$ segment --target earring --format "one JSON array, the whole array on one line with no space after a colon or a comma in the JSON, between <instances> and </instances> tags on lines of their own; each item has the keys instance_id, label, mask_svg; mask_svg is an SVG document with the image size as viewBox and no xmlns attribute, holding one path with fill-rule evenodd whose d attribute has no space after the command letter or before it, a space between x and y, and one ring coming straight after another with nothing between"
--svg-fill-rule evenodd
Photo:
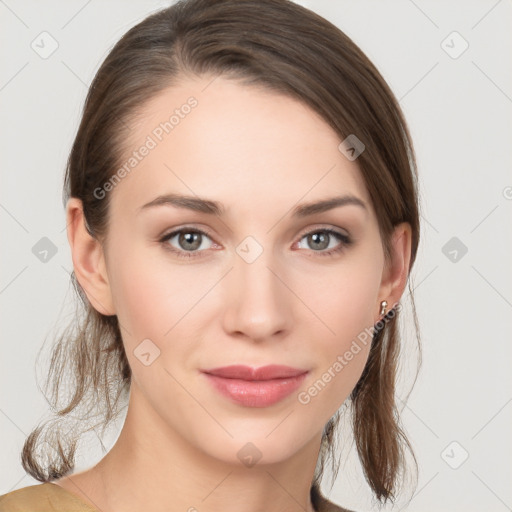
<instances>
[{"instance_id":1,"label":"earring","mask_svg":"<svg viewBox=\"0 0 512 512\"><path fill-rule=\"evenodd\" d=\"M381 306L380 315L385 315L387 306L388 305L387 301L383 300L380 304Z\"/></svg>"}]
</instances>

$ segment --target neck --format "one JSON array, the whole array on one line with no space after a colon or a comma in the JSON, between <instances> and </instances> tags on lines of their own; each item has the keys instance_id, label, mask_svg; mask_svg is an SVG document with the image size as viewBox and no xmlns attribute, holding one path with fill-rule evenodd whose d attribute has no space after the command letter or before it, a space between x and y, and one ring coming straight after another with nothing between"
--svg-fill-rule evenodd
<instances>
[{"instance_id":1,"label":"neck","mask_svg":"<svg viewBox=\"0 0 512 512\"><path fill-rule=\"evenodd\" d=\"M120 435L112 449L94 468L97 477L95 487L100 498L94 502L104 512L133 512L143 510L155 512L203 512L261 512L315 512L310 497L310 490L320 447L321 433L305 445L289 459L271 464L257 463L251 467L219 460L198 449L176 432L169 428L132 386L126 419Z\"/></svg>"}]
</instances>

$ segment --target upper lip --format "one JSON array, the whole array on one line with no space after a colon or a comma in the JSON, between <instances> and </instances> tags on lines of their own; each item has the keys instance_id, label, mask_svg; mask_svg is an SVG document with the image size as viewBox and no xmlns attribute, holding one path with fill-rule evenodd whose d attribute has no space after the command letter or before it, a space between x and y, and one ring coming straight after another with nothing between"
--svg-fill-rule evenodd
<instances>
[{"instance_id":1,"label":"upper lip","mask_svg":"<svg viewBox=\"0 0 512 512\"><path fill-rule=\"evenodd\" d=\"M243 365L233 365L229 366L204 370L201 372L225 378L238 379L250 381L260 381L277 379L282 378L293 377L304 374L307 370L295 368L289 366L279 365L269 365L256 368Z\"/></svg>"}]
</instances>

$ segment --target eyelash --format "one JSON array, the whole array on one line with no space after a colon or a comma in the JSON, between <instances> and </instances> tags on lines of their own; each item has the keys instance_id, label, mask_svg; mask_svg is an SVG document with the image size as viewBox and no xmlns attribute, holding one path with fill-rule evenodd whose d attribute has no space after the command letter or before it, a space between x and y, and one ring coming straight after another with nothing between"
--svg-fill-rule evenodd
<instances>
[{"instance_id":1,"label":"eyelash","mask_svg":"<svg viewBox=\"0 0 512 512\"><path fill-rule=\"evenodd\" d=\"M205 231L195 228L184 227L167 234L162 237L159 241L163 245L165 249L176 255L177 257L189 259L193 258L200 257L200 253L205 251L190 251L178 250L172 247L167 241L173 238L175 235L183 233L196 233L211 238L211 236ZM328 228L320 228L303 234L300 238L299 241L308 236L318 233L326 233L337 238L341 243L336 247L327 251L311 251L319 254L317 255L328 257L328 256L333 257L340 253L353 243L352 239L348 236L335 230Z\"/></svg>"}]
</instances>

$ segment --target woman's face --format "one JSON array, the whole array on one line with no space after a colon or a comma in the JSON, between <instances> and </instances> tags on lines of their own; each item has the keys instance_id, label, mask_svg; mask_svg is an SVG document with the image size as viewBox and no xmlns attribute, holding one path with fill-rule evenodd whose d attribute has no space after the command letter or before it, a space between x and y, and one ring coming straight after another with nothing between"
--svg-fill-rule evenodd
<instances>
[{"instance_id":1,"label":"woman's face","mask_svg":"<svg viewBox=\"0 0 512 512\"><path fill-rule=\"evenodd\" d=\"M111 195L108 239L104 248L108 287L114 311L119 320L126 352L132 371L132 398L148 420L158 418L158 424L212 457L237 464L243 455L261 456L260 464L287 459L309 443L317 443L326 423L341 406L360 377L368 355L370 340L368 333L378 318L384 271L384 258L376 217L357 164L339 151L340 138L316 113L292 98L220 78L183 81L149 101L134 126L123 169L105 188ZM203 371L234 365L257 368L269 365L285 365L304 373L303 377L259 382L207 376ZM297 213L304 205L341 197L353 198L324 211L320 208ZM178 204L164 198L188 196Z\"/></svg>"}]
</instances>

